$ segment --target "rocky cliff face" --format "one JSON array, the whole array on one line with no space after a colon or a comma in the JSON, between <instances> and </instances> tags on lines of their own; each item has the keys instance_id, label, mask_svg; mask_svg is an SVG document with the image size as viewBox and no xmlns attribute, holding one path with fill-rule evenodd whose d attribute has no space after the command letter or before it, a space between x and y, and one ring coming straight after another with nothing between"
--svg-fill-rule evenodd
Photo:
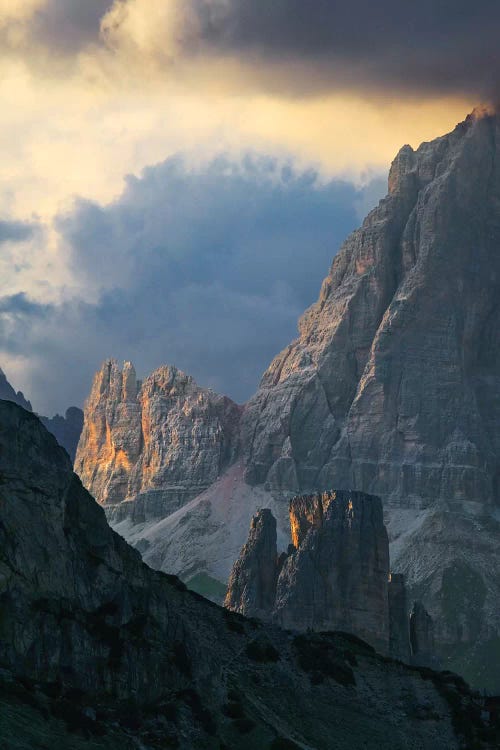
<instances>
[{"instance_id":1,"label":"rocky cliff face","mask_svg":"<svg viewBox=\"0 0 500 750\"><path fill-rule=\"evenodd\" d=\"M106 361L95 377L91 393L85 405L85 421L74 467L85 485L103 505L115 507L110 516L116 521L131 516L135 522L165 517L207 488L234 459L237 451L240 408L229 399L197 386L193 379L173 367L163 367L155 371L142 383L138 381L132 363L125 363L122 371L115 360Z\"/></svg>"},{"instance_id":2,"label":"rocky cliff face","mask_svg":"<svg viewBox=\"0 0 500 750\"><path fill-rule=\"evenodd\" d=\"M386 504L424 508L441 502L453 507L472 500L487 509L499 504L498 479L500 468L500 324L500 216L499 121L494 117L472 116L448 135L414 150L405 145L393 163L389 177L389 194L341 248L323 284L318 302L306 312L299 323L300 337L275 359L264 376L259 391L246 408L243 424L244 444L248 456L247 477L251 483L266 483L271 489L307 492L330 486L350 487L380 495Z\"/></svg>"},{"instance_id":3,"label":"rocky cliff face","mask_svg":"<svg viewBox=\"0 0 500 750\"><path fill-rule=\"evenodd\" d=\"M421 602L414 602L410 616L410 638L412 655L415 662L426 665L432 663L435 651L434 630L434 625L431 617Z\"/></svg>"},{"instance_id":4,"label":"rocky cliff face","mask_svg":"<svg viewBox=\"0 0 500 750\"><path fill-rule=\"evenodd\" d=\"M269 510L260 511L252 521L249 538L233 568L224 606L241 613L274 621L283 627L303 632L340 630L357 635L384 653L390 651L390 640L396 640L396 633L403 642L400 619L405 618L408 647L408 616L402 576L395 577L394 587L398 589L398 595L389 594L389 548L380 499L360 493L339 491L294 498L290 503L290 521L293 543L286 554L278 557L276 549L276 523ZM400 658L403 643L398 640L394 655ZM390 611L391 605L395 606L394 615Z\"/></svg>"},{"instance_id":5,"label":"rocky cliff face","mask_svg":"<svg viewBox=\"0 0 500 750\"><path fill-rule=\"evenodd\" d=\"M269 509L262 509L252 519L248 540L233 568L224 605L229 609L244 614L266 619L273 608L276 596L276 587L278 575L278 562L276 520Z\"/></svg>"},{"instance_id":6,"label":"rocky cliff face","mask_svg":"<svg viewBox=\"0 0 500 750\"><path fill-rule=\"evenodd\" d=\"M0 744L27 750L41 745L69 750L83 744L81 733L98 749L178 747L182 750L261 747L267 750L288 747L340 748L408 748L409 737L415 748L445 750L480 744L483 748L496 747L496 728L481 720L480 703L459 678L411 669L378 657L366 644L342 635L298 636L252 622L215 606L187 591L178 579L153 571L141 562L139 554L108 527L102 508L90 497L72 471L69 458L35 416L10 403L0 401ZM475 722L463 722L463 715L479 717Z\"/></svg>"},{"instance_id":7,"label":"rocky cliff face","mask_svg":"<svg viewBox=\"0 0 500 750\"><path fill-rule=\"evenodd\" d=\"M322 521L316 522L319 513L310 514L311 528L304 534L306 524L302 523L302 532L295 552L286 559L278 580L274 619L284 627L305 631L309 629L317 631L340 630L356 634L383 652L388 652L389 634L388 591L389 563L389 549L387 533L383 523L382 504L378 498L354 492L334 492L316 496L316 506L322 507ZM304 513L304 499L291 500L291 522Z\"/></svg>"}]
</instances>

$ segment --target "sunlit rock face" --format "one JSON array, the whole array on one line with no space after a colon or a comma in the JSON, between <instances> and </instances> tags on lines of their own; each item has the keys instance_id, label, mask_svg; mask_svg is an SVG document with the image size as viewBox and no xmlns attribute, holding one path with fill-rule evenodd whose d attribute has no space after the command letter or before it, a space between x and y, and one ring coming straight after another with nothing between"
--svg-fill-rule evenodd
<instances>
[{"instance_id":1,"label":"sunlit rock face","mask_svg":"<svg viewBox=\"0 0 500 750\"><path fill-rule=\"evenodd\" d=\"M248 539L240 554L239 558L235 564L229 582L227 595L224 603L227 608L242 614L267 619L273 608L275 602L278 573L278 562L276 520L269 509L262 509L254 516L252 520Z\"/></svg>"},{"instance_id":2,"label":"sunlit rock face","mask_svg":"<svg viewBox=\"0 0 500 750\"><path fill-rule=\"evenodd\" d=\"M115 360L108 360L95 377L91 392L85 406L85 421L74 467L85 485L104 506L113 506L112 516L117 520L130 515L136 522L165 517L207 488L234 459L237 453L240 408L228 398L197 386L194 380L174 367L163 367L155 371L142 383L137 380L133 365L127 362L121 370Z\"/></svg>"},{"instance_id":3,"label":"sunlit rock face","mask_svg":"<svg viewBox=\"0 0 500 750\"><path fill-rule=\"evenodd\" d=\"M366 640L381 651L387 654L389 642L388 580L389 574L389 547L387 534L383 521L382 505L379 498L355 492L339 492L325 493L317 498L323 509L320 523L312 516L309 531L302 535L295 552L288 557L279 576L274 614L274 620L284 627L305 631L309 629L317 631L339 630L353 633ZM303 499L293 499L290 505L290 517L296 519L303 510Z\"/></svg>"},{"instance_id":4,"label":"sunlit rock face","mask_svg":"<svg viewBox=\"0 0 500 750\"><path fill-rule=\"evenodd\" d=\"M382 498L395 569L404 573L413 596L425 600L435 624L435 639L450 668L461 669L476 683L495 681L487 653L495 653L500 643L500 579L490 573L500 565L500 171L500 131L498 118L476 112L449 134L417 148L403 147L390 169L388 195L347 240L336 257L316 303L304 314L299 325L299 338L273 360L255 397L247 404L242 424L242 441L246 454L246 480L277 494L318 492L333 486L373 493Z\"/></svg>"}]
</instances>

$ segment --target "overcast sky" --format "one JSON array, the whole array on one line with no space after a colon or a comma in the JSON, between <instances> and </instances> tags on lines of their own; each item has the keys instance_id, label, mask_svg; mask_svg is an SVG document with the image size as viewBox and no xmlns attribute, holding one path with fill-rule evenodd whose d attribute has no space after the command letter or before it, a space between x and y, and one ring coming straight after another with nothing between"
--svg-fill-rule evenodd
<instances>
[{"instance_id":1,"label":"overcast sky","mask_svg":"<svg viewBox=\"0 0 500 750\"><path fill-rule=\"evenodd\" d=\"M498 100L500 6L491 0L468 3L457 0L423 0L419 3L301 0L0 0L0 94L2 102L0 181L0 363L16 388L22 388L39 411L50 413L84 401L94 371L106 356L133 359L141 375L163 363L176 363L199 380L242 401L250 396L271 357L295 335L297 317L314 299L340 242L384 192L389 163L404 142L415 145L448 131L478 103Z\"/></svg>"}]
</instances>

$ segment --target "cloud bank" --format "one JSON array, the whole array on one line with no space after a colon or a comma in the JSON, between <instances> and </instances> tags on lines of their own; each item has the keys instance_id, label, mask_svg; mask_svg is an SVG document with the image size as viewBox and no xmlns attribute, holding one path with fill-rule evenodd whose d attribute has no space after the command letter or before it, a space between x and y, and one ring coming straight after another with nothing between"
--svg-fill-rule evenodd
<instances>
[{"instance_id":1,"label":"cloud bank","mask_svg":"<svg viewBox=\"0 0 500 750\"><path fill-rule=\"evenodd\" d=\"M106 356L134 360L141 374L169 362L194 375L198 381L243 401L251 395L271 358L296 335L297 318L316 298L320 284L337 249L349 231L359 223L358 205L385 192L385 181L377 180L361 190L346 181L321 182L314 172L297 173L288 165L274 159L250 156L236 163L220 157L203 168L194 169L179 157L147 169L140 178L130 177L121 198L107 205L80 199L72 211L57 218L56 228L74 278L97 295L93 301L77 297L59 304L40 305L21 295L0 299L0 356L11 381L28 392L36 409L50 413L84 401L94 371Z\"/></svg>"},{"instance_id":2,"label":"cloud bank","mask_svg":"<svg viewBox=\"0 0 500 750\"><path fill-rule=\"evenodd\" d=\"M500 78L500 6L496 0L421 0L417 3L407 3L396 0L333 2L325 0L208 0L197 4L197 14L202 26L201 38L209 48L218 52L243 57L261 71L262 79L266 81L266 70L262 71L263 62L276 70L275 83L309 92L312 88L360 87L364 89L377 88L404 95L430 93L435 94L452 93L488 97L497 95ZM135 5L142 0L128 0Z\"/></svg>"},{"instance_id":3,"label":"cloud bank","mask_svg":"<svg viewBox=\"0 0 500 750\"><path fill-rule=\"evenodd\" d=\"M0 0L0 24L5 48L21 50L24 57L36 59L43 50L51 57L77 57L84 50L109 74L146 79L154 71L161 77L235 91L249 87L286 95L308 95L321 92L355 91L389 96L464 95L479 99L498 97L500 74L500 7L497 0L420 0L419 4L394 0L334 2L325 0L167 0L20 0L16 3Z\"/></svg>"}]
</instances>

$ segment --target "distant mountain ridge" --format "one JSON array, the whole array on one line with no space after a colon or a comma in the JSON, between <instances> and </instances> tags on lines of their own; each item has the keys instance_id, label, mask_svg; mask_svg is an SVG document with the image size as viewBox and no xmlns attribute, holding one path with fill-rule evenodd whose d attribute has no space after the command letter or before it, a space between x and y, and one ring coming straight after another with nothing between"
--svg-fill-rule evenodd
<instances>
[{"instance_id":1,"label":"distant mountain ridge","mask_svg":"<svg viewBox=\"0 0 500 750\"><path fill-rule=\"evenodd\" d=\"M16 392L9 382L2 368L0 368L0 399L12 401L28 411L32 411L32 407L31 402L26 399L21 391Z\"/></svg>"},{"instance_id":2,"label":"distant mountain ridge","mask_svg":"<svg viewBox=\"0 0 500 750\"><path fill-rule=\"evenodd\" d=\"M38 415L45 426L56 438L61 446L65 448L69 455L72 461L74 461L77 447L83 427L83 411L77 407L71 407L67 409L64 417L58 414L51 418ZM24 394L20 391L16 392L9 382L2 368L0 368L0 400L12 401L28 411L33 411L31 402L25 398Z\"/></svg>"}]
</instances>

